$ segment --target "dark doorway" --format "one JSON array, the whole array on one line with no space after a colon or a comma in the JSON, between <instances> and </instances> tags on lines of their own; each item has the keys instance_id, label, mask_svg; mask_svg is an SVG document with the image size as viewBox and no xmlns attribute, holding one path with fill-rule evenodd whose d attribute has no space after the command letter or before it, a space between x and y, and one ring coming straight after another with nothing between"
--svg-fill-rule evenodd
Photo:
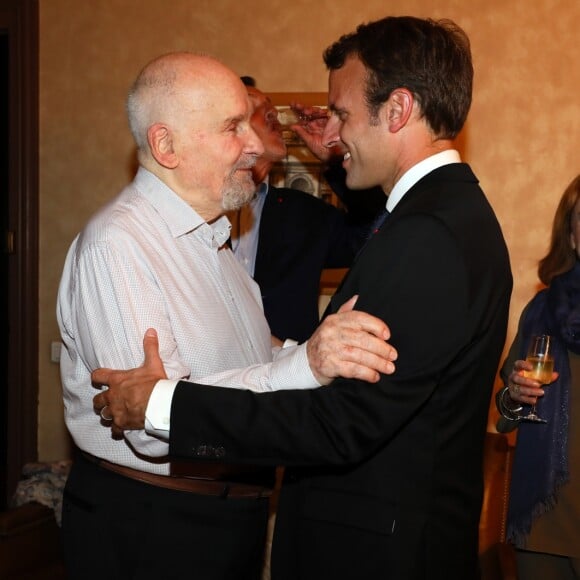
<instances>
[{"instance_id":1,"label":"dark doorway","mask_svg":"<svg viewBox=\"0 0 580 580\"><path fill-rule=\"evenodd\" d=\"M0 190L3 212L2 305L2 337L8 346L2 357L2 371L0 383L0 510L6 507L15 489L23 464L37 459L38 401L38 0L0 0Z\"/></svg>"},{"instance_id":2,"label":"dark doorway","mask_svg":"<svg viewBox=\"0 0 580 580\"><path fill-rule=\"evenodd\" d=\"M0 80L2 88L0 94L0 189L3 193L2 197L2 209L3 231L8 232L8 197L4 192L8 192L8 93L7 89L8 83L8 34L3 30L0 34ZM0 423L2 427L0 434L0 460L3 467L7 464L7 431L6 427L7 389L6 381L2 381L0 388L0 407L2 411L0 415ZM4 301L8 294L8 249L9 239L7 238L5 251L2 258L2 295L3 299L2 312L2 333L3 337L8 337L8 313L7 306ZM0 482L0 489L1 497L6 497L7 491L5 477ZM2 356L2 368L7 370L8 362L7 350L4 350Z\"/></svg>"}]
</instances>

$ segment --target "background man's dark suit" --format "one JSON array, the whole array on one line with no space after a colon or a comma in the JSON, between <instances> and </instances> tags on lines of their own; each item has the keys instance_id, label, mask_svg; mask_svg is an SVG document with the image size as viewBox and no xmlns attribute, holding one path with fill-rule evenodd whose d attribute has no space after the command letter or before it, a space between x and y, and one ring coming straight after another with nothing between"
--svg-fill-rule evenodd
<instances>
[{"instance_id":1,"label":"background man's dark suit","mask_svg":"<svg viewBox=\"0 0 580 580\"><path fill-rule=\"evenodd\" d=\"M222 461L289 465L281 494L273 551L273 577L277 580L366 578L472 580L477 558L477 532L482 492L482 448L492 387L505 337L512 280L508 255L500 227L469 166L457 163L438 168L414 185L358 257L330 305L333 312L354 293L360 294L357 308L379 316L389 324L399 356L396 373L373 385L338 378L331 386L307 391L283 391L261 394L179 383L172 402L170 452L195 459L197 448L214 449Z\"/></svg>"},{"instance_id":2,"label":"background man's dark suit","mask_svg":"<svg viewBox=\"0 0 580 580\"><path fill-rule=\"evenodd\" d=\"M282 339L291 338L302 342L309 338L319 323L318 300L322 270L326 268L347 268L364 242L373 219L386 204L386 197L380 188L362 192L346 190L343 176L337 175L334 182L338 196L346 205L348 212L343 211L307 193L293 189L270 187L265 200L261 216L255 266L253 277L261 289L265 315L273 334Z\"/></svg>"}]
</instances>

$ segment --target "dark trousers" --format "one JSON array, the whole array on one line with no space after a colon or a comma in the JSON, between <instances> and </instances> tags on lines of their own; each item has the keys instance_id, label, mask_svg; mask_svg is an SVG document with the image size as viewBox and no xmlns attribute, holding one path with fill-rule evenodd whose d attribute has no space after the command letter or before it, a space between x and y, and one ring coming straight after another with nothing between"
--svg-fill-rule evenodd
<instances>
[{"instance_id":1,"label":"dark trousers","mask_svg":"<svg viewBox=\"0 0 580 580\"><path fill-rule=\"evenodd\" d=\"M62 527L68 580L132 580L174 580L198 578L202 580L256 580L260 578L263 561L268 512L268 498L253 499L221 498L159 488L112 473L81 457L74 461L64 492Z\"/></svg>"}]
</instances>

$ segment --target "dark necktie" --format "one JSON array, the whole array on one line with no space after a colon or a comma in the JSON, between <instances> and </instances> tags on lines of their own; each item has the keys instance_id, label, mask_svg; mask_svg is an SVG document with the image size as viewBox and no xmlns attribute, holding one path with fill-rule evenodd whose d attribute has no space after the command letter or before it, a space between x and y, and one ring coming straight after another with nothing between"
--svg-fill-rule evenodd
<instances>
[{"instance_id":1,"label":"dark necktie","mask_svg":"<svg viewBox=\"0 0 580 580\"><path fill-rule=\"evenodd\" d=\"M368 236L369 239L375 234L379 231L384 222L391 213L385 208L375 219L369 231Z\"/></svg>"},{"instance_id":2,"label":"dark necktie","mask_svg":"<svg viewBox=\"0 0 580 580\"><path fill-rule=\"evenodd\" d=\"M368 231L367 240L363 246L359 250L353 261L353 265L354 264L367 243L379 230L387 218L390 214L389 210L384 209L376 217ZM344 282L348 276L350 271L350 267L343 279L340 283L335 291L335 294L341 289ZM331 311L331 303L329 303L323 314L322 319Z\"/></svg>"}]
</instances>

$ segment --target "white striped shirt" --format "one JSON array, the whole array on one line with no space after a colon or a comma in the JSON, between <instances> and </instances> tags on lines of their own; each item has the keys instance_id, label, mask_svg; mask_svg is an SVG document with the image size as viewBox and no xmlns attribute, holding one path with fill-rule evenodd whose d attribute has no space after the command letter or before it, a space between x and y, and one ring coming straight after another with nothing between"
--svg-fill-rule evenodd
<instances>
[{"instance_id":1,"label":"white striped shirt","mask_svg":"<svg viewBox=\"0 0 580 580\"><path fill-rule=\"evenodd\" d=\"M59 290L57 316L64 346L61 358L61 373L64 395L66 424L76 444L93 455L146 471L168 474L169 464L163 457L168 451L167 443L142 431L127 432L126 437L140 453L157 458L150 461L135 454L126 440L114 440L93 409L92 400L97 392L90 382L90 371L100 367L128 370L143 363L142 341L146 329L152 327L158 331L161 356L170 379L190 378L198 382L264 391L282 388L310 388L318 385L309 368L304 345L272 350L270 332L263 313L259 289L224 244L230 234L230 223L224 216L209 225L186 203L150 172L140 168L133 182L92 218L73 243L68 253Z\"/></svg>"}]
</instances>

